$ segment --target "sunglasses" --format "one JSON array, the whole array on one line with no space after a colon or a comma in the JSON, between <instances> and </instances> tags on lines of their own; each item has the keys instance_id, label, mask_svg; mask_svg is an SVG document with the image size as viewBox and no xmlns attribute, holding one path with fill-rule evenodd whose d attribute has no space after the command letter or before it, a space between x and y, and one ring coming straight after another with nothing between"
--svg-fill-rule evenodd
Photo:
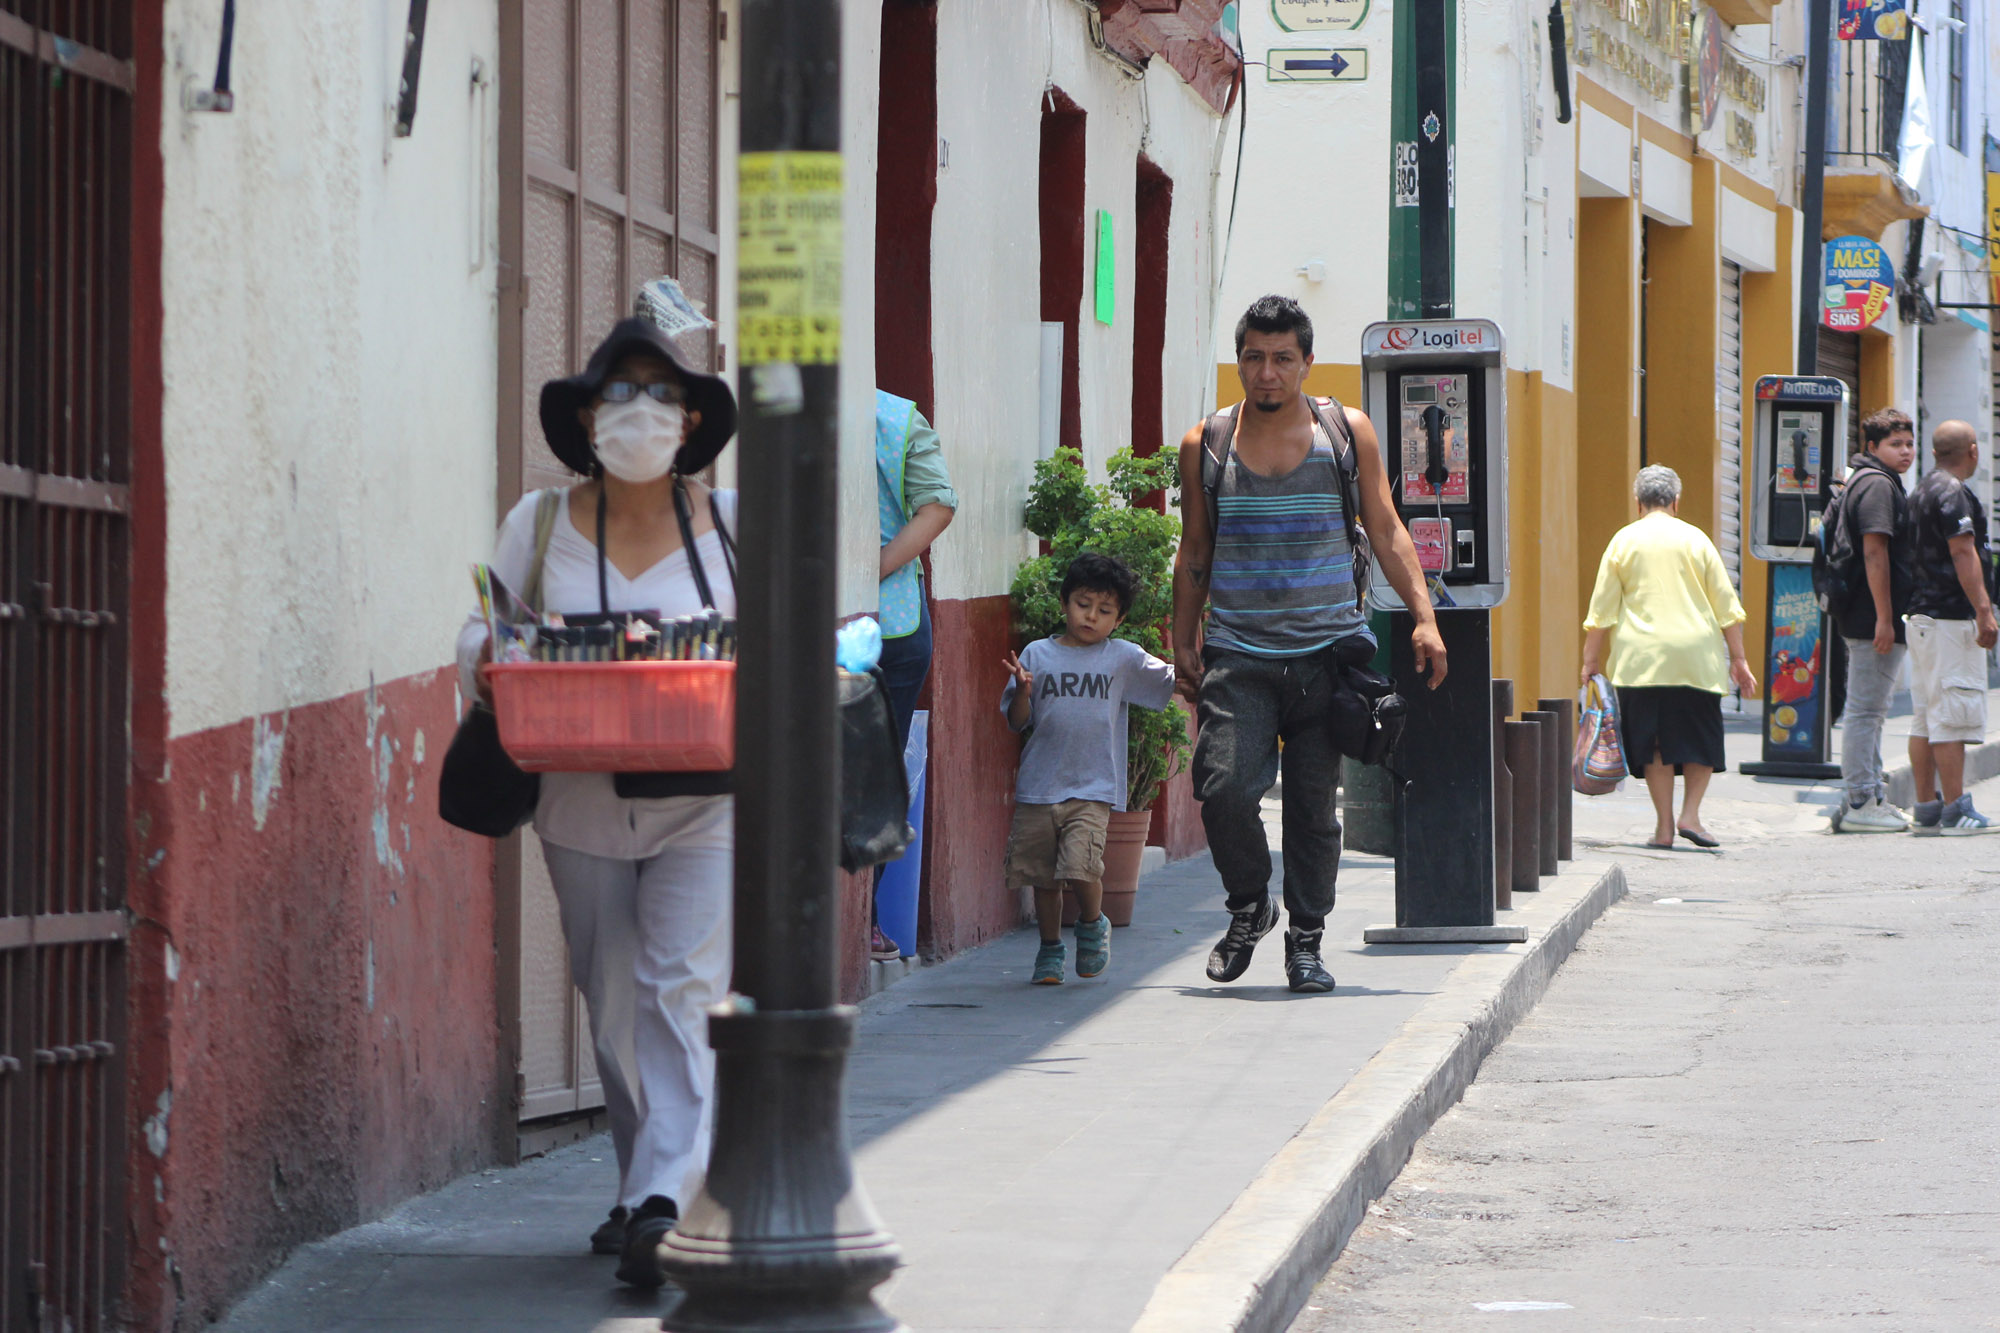
<instances>
[{"instance_id":1,"label":"sunglasses","mask_svg":"<svg viewBox=\"0 0 2000 1333\"><path fill-rule=\"evenodd\" d=\"M632 401L643 391L656 401L665 404L686 405L686 395L679 385L665 381L656 382L642 385L628 380L614 379L605 381L600 390L600 400L609 403L620 404Z\"/></svg>"}]
</instances>

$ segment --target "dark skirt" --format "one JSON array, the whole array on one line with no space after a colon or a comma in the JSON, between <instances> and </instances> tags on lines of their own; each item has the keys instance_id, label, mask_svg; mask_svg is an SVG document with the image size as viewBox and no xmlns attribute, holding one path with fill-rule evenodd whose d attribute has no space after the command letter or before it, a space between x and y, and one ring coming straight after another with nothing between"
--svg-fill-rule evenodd
<instances>
[{"instance_id":1,"label":"dark skirt","mask_svg":"<svg viewBox=\"0 0 2000 1333\"><path fill-rule=\"evenodd\" d=\"M1659 761L1673 765L1676 775L1689 763L1726 771L1721 695L1691 687L1665 686L1661 687L1616 687L1620 729L1629 770L1638 779L1657 755Z\"/></svg>"}]
</instances>

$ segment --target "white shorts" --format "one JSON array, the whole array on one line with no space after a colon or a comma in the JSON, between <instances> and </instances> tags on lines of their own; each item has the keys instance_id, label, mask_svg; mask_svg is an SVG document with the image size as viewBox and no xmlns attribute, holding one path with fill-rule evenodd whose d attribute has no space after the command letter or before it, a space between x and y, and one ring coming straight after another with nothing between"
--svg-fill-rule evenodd
<instances>
[{"instance_id":1,"label":"white shorts","mask_svg":"<svg viewBox=\"0 0 2000 1333\"><path fill-rule=\"evenodd\" d=\"M1976 626L1973 620L1942 620L1922 615L1909 615L1906 620L1913 705L1912 736L1936 742L1982 742L1987 714L1987 653L1976 644Z\"/></svg>"}]
</instances>

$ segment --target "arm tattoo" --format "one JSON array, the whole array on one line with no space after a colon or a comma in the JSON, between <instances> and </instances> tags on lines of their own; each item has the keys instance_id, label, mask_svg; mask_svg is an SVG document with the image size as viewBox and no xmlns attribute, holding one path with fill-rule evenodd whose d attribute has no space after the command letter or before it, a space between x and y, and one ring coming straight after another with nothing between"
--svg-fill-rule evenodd
<instances>
[{"instance_id":1,"label":"arm tattoo","mask_svg":"<svg viewBox=\"0 0 2000 1333\"><path fill-rule=\"evenodd\" d=\"M1210 572L1206 567L1190 567L1190 573L1195 584L1199 587L1205 589L1209 586Z\"/></svg>"}]
</instances>

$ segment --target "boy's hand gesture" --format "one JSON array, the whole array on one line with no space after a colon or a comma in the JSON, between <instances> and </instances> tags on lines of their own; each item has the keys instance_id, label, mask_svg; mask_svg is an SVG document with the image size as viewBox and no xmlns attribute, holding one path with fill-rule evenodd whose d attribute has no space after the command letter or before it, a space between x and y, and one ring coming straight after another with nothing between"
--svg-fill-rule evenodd
<instances>
[{"instance_id":1,"label":"boy's hand gesture","mask_svg":"<svg viewBox=\"0 0 2000 1333\"><path fill-rule=\"evenodd\" d=\"M1034 680L1033 673L1024 667L1016 654L1010 651L1003 658L1003 664L1013 677L1020 691L1030 691Z\"/></svg>"},{"instance_id":2,"label":"boy's hand gesture","mask_svg":"<svg viewBox=\"0 0 2000 1333\"><path fill-rule=\"evenodd\" d=\"M1034 675L1021 662L1015 653L1009 651L1003 658L1003 664L1012 676L1016 687L1007 709L1007 717L1011 727L1018 732L1027 727L1032 718Z\"/></svg>"}]
</instances>

